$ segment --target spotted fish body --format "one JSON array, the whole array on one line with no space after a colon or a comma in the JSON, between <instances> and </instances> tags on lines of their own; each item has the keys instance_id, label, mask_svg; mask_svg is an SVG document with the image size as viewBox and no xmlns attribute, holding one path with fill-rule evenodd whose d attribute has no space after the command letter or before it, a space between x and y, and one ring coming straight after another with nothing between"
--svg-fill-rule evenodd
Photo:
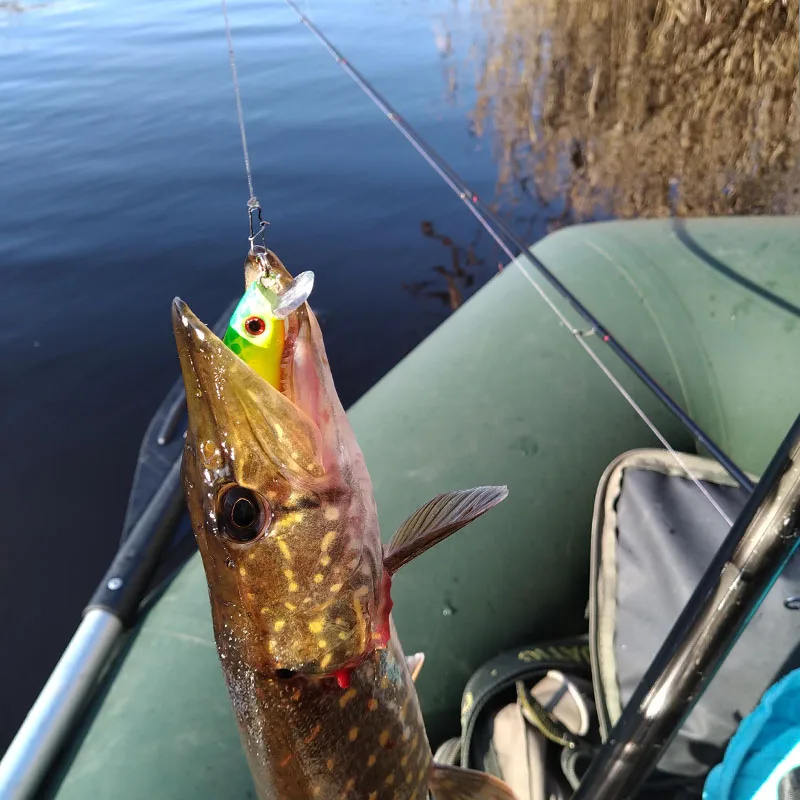
<instances>
[{"instance_id":1,"label":"spotted fish body","mask_svg":"<svg viewBox=\"0 0 800 800\"><path fill-rule=\"evenodd\" d=\"M375 651L353 671L348 688L341 688L333 681L309 681L298 678L293 680L264 682L242 712L247 730L259 730L261 735L252 740L249 755L251 767L260 797L293 800L312 798L348 798L412 800L425 800L432 757L410 674L397 638L392 636L387 647Z\"/></svg>"},{"instance_id":2,"label":"spotted fish body","mask_svg":"<svg viewBox=\"0 0 800 800\"><path fill-rule=\"evenodd\" d=\"M430 789L437 800L513 800L507 786L483 773L434 765L409 667L391 621L390 575L408 561L504 499L506 487L487 487L442 495L422 507L397 531L386 549L381 543L371 482L362 455L334 387L318 323L305 301L285 317L283 336L266 355L280 365L275 383L224 344L177 298L173 305L173 323L186 389L189 423L183 468L186 497L207 579L218 652L256 788L261 800L415 800L425 800ZM245 264L246 284L268 277L279 297L292 286L292 278L274 254L267 251L253 253Z\"/></svg>"}]
</instances>

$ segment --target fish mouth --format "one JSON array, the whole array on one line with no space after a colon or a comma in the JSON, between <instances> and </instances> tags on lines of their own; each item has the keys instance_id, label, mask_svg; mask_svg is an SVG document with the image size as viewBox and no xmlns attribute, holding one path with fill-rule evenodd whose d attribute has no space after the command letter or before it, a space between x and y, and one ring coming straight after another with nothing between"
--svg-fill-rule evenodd
<instances>
[{"instance_id":1,"label":"fish mouth","mask_svg":"<svg viewBox=\"0 0 800 800\"><path fill-rule=\"evenodd\" d=\"M221 397L220 388L226 378L230 380L236 375L243 372L243 366L256 378L260 377L238 356L205 324L196 316L186 302L179 297L175 297L172 302L172 324L182 370L184 376L187 399L191 407L190 388L195 388L194 396L201 398L204 391L212 391L211 397ZM262 381L266 389L271 388L267 381Z\"/></svg>"},{"instance_id":2,"label":"fish mouth","mask_svg":"<svg viewBox=\"0 0 800 800\"><path fill-rule=\"evenodd\" d=\"M192 311L184 301L176 297L172 304L172 323L184 380L189 420L188 439L201 449L217 447L233 473L247 473L248 454L256 448L262 456L270 459L277 470L298 479L319 477L323 470L318 422L284 393L274 388L231 350ZM287 383L294 383L292 353L286 359Z\"/></svg>"}]
</instances>

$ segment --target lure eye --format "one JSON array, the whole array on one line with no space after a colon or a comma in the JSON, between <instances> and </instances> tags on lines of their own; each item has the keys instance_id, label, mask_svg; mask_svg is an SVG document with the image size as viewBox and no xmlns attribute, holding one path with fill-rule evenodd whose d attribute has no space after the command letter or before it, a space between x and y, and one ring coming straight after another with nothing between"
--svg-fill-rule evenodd
<instances>
[{"instance_id":1,"label":"lure eye","mask_svg":"<svg viewBox=\"0 0 800 800\"><path fill-rule=\"evenodd\" d=\"M220 519L222 528L227 535L236 542L245 543L252 541L256 538L267 528L271 521L271 512L267 503L251 490L238 486L234 486L227 490L221 500Z\"/></svg>"},{"instance_id":2,"label":"lure eye","mask_svg":"<svg viewBox=\"0 0 800 800\"><path fill-rule=\"evenodd\" d=\"M263 334L266 329L266 324L263 318L256 316L251 316L245 321L244 326L249 335L256 336Z\"/></svg>"}]
</instances>

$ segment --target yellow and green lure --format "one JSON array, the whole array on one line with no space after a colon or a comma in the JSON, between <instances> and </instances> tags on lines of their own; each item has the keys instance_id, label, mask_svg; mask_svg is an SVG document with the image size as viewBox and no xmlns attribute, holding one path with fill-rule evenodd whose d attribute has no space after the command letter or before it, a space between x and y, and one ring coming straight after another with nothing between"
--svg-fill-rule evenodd
<instances>
[{"instance_id":1,"label":"yellow and green lure","mask_svg":"<svg viewBox=\"0 0 800 800\"><path fill-rule=\"evenodd\" d=\"M286 334L286 317L306 301L313 287L314 273L307 271L298 275L285 290L279 294L275 285L266 277L258 278L250 283L232 315L223 339L225 345L275 388L280 390L280 369Z\"/></svg>"}]
</instances>

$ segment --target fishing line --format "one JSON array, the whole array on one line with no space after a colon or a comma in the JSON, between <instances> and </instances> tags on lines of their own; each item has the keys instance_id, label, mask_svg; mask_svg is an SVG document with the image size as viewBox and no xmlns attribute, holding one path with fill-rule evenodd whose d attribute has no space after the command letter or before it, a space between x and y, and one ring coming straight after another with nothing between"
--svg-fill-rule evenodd
<instances>
[{"instance_id":1,"label":"fishing line","mask_svg":"<svg viewBox=\"0 0 800 800\"><path fill-rule=\"evenodd\" d=\"M462 201L487 232L520 271L575 339L598 365L629 404L677 461L703 493L711 500L710 496L669 445L664 437L643 410L621 386L585 340L587 334L571 324L521 262L522 257L536 268L590 326L590 332L596 334L596 338L608 346L702 444L742 487L749 491L753 490L754 484L744 472L676 402L611 333L554 274L543 262L522 244L504 222L496 216L445 161L420 136L334 46L293 0L284 0L334 59L375 104ZM517 249L518 253L514 254L498 231ZM713 499L711 504L730 522Z\"/></svg>"},{"instance_id":2,"label":"fishing line","mask_svg":"<svg viewBox=\"0 0 800 800\"><path fill-rule=\"evenodd\" d=\"M229 53L229 58L232 74L239 126L242 145L249 196L247 204L250 230L250 252L254 251L254 240L260 235L264 246L266 246L265 236L264 232L267 225L263 220L261 207L254 191L254 187L241 100L241 96L231 31L227 9L227 0L222 0L222 8Z\"/></svg>"}]
</instances>

